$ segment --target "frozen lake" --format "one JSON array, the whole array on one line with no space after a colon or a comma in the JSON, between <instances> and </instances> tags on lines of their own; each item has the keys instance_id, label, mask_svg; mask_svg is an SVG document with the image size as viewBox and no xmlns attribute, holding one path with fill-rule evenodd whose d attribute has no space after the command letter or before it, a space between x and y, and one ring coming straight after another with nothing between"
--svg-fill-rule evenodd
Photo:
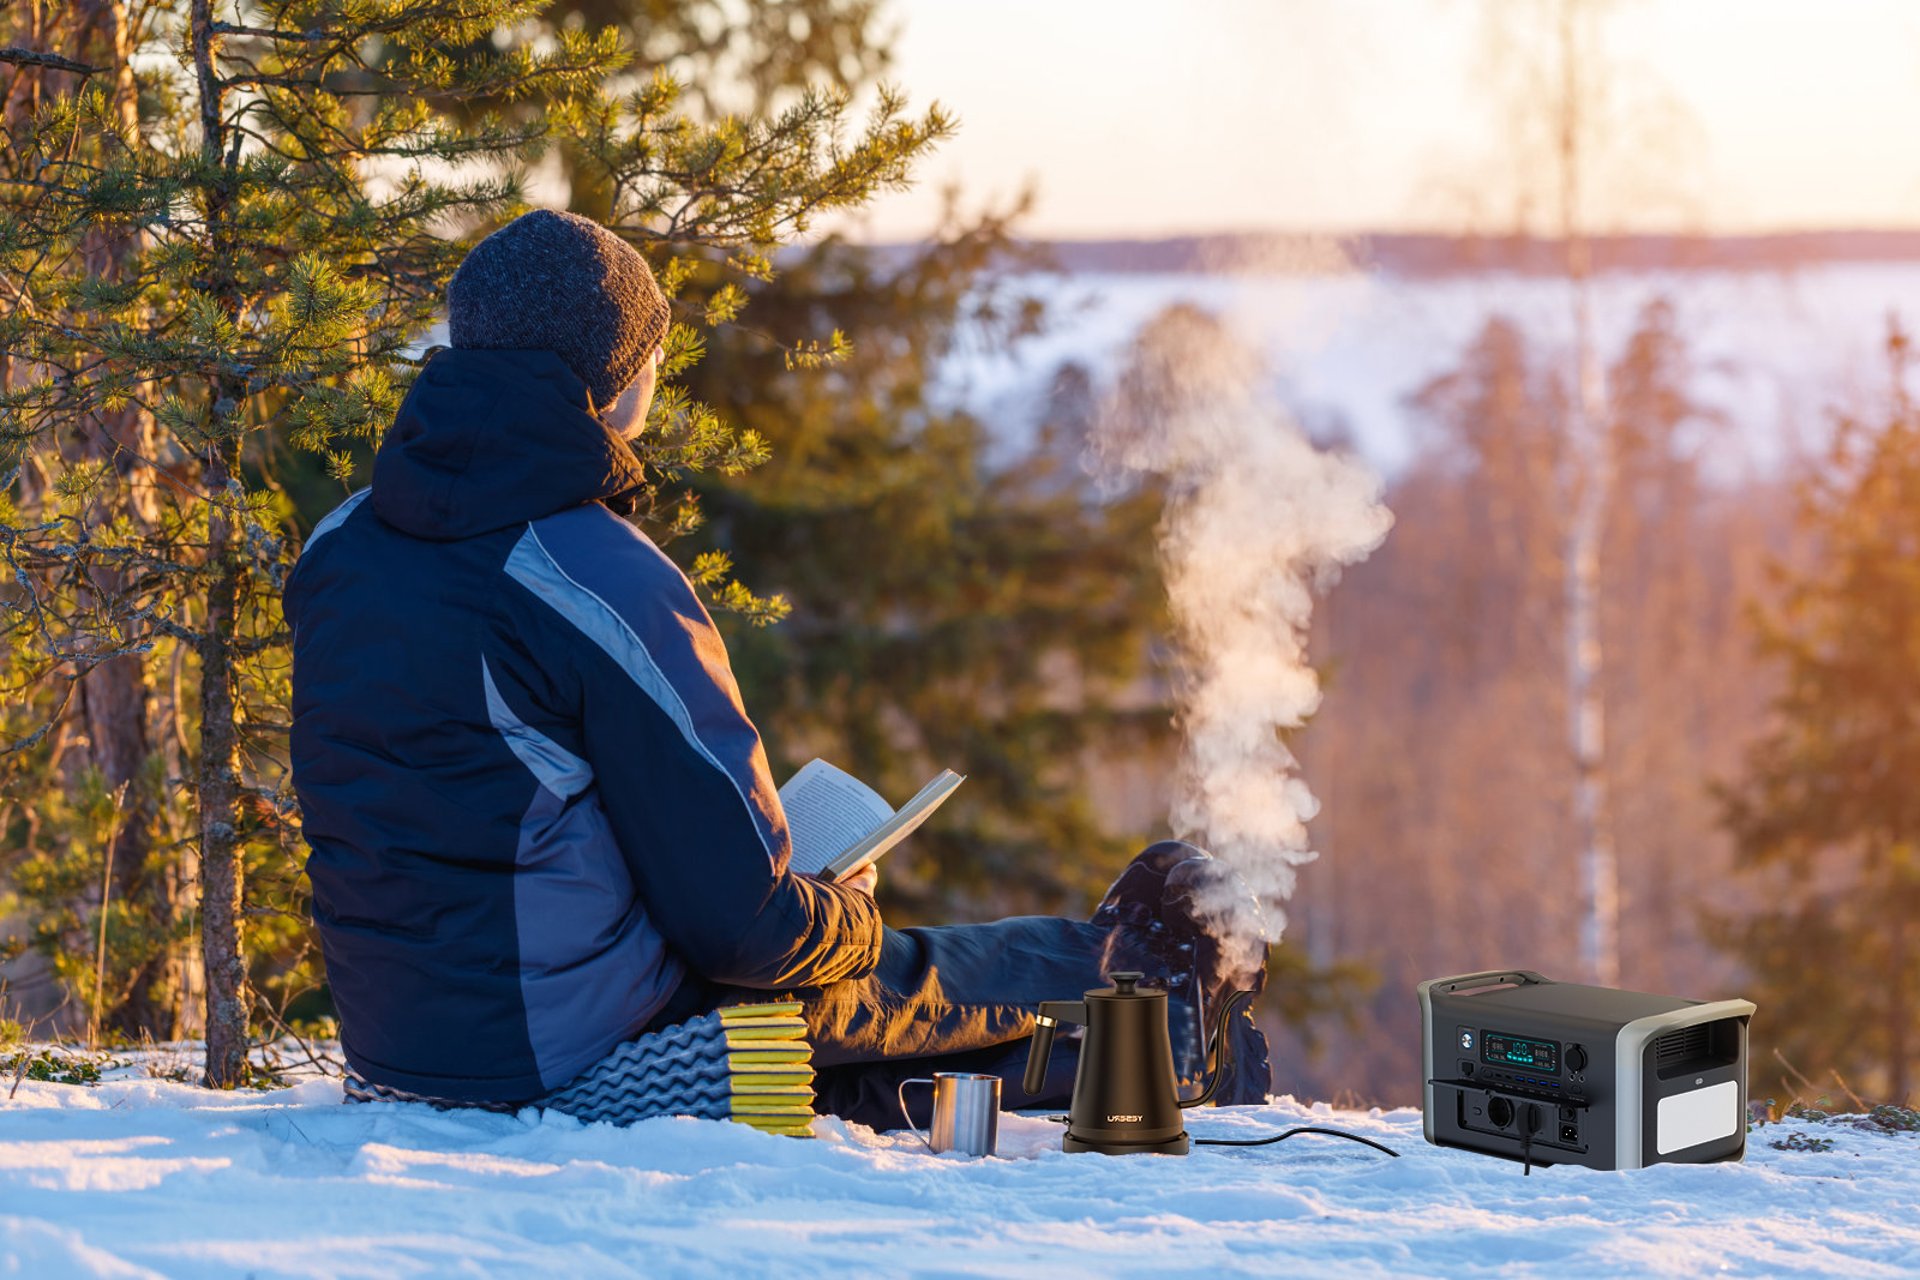
<instances>
[{"instance_id":1,"label":"frozen lake","mask_svg":"<svg viewBox=\"0 0 1920 1280\"><path fill-rule=\"evenodd\" d=\"M1027 278L1022 284L1050 300L1051 330L1008 356L960 357L950 371L949 393L988 416L1013 442L1025 438L1055 368L1073 360L1107 376L1140 326L1169 304L1196 303L1227 320L1272 363L1278 393L1315 429L1341 424L1367 459L1391 474L1419 448L1420 430L1406 399L1452 366L1490 318L1503 314L1524 329L1536 354L1565 351L1572 330L1567 285L1549 278L1501 273L1411 279L1358 271L1341 275L1095 274ZM1888 383L1883 345L1890 313L1920 321L1920 263L1848 263L1787 269L1608 272L1595 283L1595 323L1605 360L1612 361L1645 305L1663 297L1675 307L1678 327L1690 344L1696 397L1725 415L1729 424L1714 440L1722 475L1774 467L1824 440L1833 412L1866 410L1885 399Z\"/></svg>"}]
</instances>

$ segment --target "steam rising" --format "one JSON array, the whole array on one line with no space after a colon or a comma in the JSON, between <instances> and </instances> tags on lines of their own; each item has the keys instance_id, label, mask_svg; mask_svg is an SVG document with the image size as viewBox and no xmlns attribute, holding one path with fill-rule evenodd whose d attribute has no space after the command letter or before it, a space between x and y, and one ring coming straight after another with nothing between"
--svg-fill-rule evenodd
<instances>
[{"instance_id":1,"label":"steam rising","mask_svg":"<svg viewBox=\"0 0 1920 1280\"><path fill-rule=\"evenodd\" d=\"M1160 547L1178 648L1175 694L1184 747L1170 818L1175 834L1206 847L1232 871L1202 890L1201 911L1225 943L1222 963L1241 970L1259 965L1266 944L1279 941L1298 866L1314 858L1307 825L1319 807L1282 735L1303 725L1319 706L1322 692L1306 651L1315 598L1382 543L1392 524L1379 479L1357 460L1317 448L1274 399L1266 369L1220 322L1193 308L1176 306L1145 326L1134 345L1118 385L1094 428L1094 452L1110 475L1159 478L1168 490Z\"/></svg>"}]
</instances>

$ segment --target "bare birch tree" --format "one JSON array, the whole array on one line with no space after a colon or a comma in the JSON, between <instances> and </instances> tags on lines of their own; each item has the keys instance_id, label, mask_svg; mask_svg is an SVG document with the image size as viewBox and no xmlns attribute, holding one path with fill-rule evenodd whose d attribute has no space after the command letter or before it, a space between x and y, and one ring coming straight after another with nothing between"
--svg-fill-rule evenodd
<instances>
[{"instance_id":1,"label":"bare birch tree","mask_svg":"<svg viewBox=\"0 0 1920 1280\"><path fill-rule=\"evenodd\" d=\"M1560 487L1570 504L1564 551L1568 740L1575 772L1573 816L1579 851L1582 892L1581 957L1591 978L1604 986L1619 979L1619 872L1609 803L1603 682L1605 660L1601 632L1602 550L1615 463L1603 368L1593 330L1592 253L1585 208L1585 185L1590 165L1588 138L1598 106L1593 51L1597 4L1592 0L1556 0L1559 91L1549 106L1555 125L1560 238L1564 256L1572 334L1572 394L1568 397L1567 441Z\"/></svg>"},{"instance_id":2,"label":"bare birch tree","mask_svg":"<svg viewBox=\"0 0 1920 1280\"><path fill-rule=\"evenodd\" d=\"M1495 82L1503 84L1515 230L1551 234L1566 287L1568 334L1565 356L1564 437L1552 483L1563 521L1559 541L1563 628L1565 741L1572 772L1570 819L1578 866L1580 958L1589 979L1608 986L1619 981L1620 871L1609 786L1603 621L1607 578L1604 552L1617 470L1614 417L1595 314L1595 240L1604 196L1609 211L1664 198L1658 181L1643 186L1649 172L1662 169L1658 123L1675 119L1659 96L1628 103L1622 93L1622 72L1607 59L1604 23L1616 0L1488 0L1483 10Z\"/></svg>"}]
</instances>

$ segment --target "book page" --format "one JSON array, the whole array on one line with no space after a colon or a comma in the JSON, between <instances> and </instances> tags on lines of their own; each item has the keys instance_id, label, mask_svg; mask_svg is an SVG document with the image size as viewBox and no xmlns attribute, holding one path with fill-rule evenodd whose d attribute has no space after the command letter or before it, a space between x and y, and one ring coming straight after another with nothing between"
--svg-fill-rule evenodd
<instances>
[{"instance_id":1,"label":"book page","mask_svg":"<svg viewBox=\"0 0 1920 1280\"><path fill-rule=\"evenodd\" d=\"M817 757L799 770L778 791L787 818L792 848L790 867L797 873L818 875L835 857L863 840L893 816L892 805L866 784Z\"/></svg>"},{"instance_id":2,"label":"book page","mask_svg":"<svg viewBox=\"0 0 1920 1280\"><path fill-rule=\"evenodd\" d=\"M822 875L829 879L837 879L856 874L889 851L914 831L965 781L965 776L950 770L944 770L894 814L855 845L831 860Z\"/></svg>"}]
</instances>

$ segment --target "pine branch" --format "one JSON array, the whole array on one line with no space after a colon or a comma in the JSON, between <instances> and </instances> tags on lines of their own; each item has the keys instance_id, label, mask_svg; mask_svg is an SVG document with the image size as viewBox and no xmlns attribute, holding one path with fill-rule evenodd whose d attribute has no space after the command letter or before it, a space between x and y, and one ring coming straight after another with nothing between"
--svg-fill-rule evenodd
<instances>
[{"instance_id":1,"label":"pine branch","mask_svg":"<svg viewBox=\"0 0 1920 1280\"><path fill-rule=\"evenodd\" d=\"M99 73L104 69L93 65L77 61L55 54L10 46L0 48L0 62L26 67L36 67L76 74L84 77Z\"/></svg>"},{"instance_id":2,"label":"pine branch","mask_svg":"<svg viewBox=\"0 0 1920 1280\"><path fill-rule=\"evenodd\" d=\"M259 27L216 21L209 28L216 34L267 39L277 41L321 43L334 38L334 33L322 30L296 31Z\"/></svg>"}]
</instances>

